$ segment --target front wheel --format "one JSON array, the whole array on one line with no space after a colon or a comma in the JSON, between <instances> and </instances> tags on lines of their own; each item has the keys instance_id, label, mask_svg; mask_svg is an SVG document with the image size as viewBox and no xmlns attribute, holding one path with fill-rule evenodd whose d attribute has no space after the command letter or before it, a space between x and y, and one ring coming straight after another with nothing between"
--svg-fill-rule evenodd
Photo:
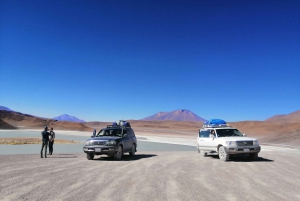
<instances>
[{"instance_id":1,"label":"front wheel","mask_svg":"<svg viewBox=\"0 0 300 201\"><path fill-rule=\"evenodd\" d=\"M131 153L130 151L129 154L130 156L134 156L136 151L136 147L135 144L133 144L131 149Z\"/></svg>"},{"instance_id":2,"label":"front wheel","mask_svg":"<svg viewBox=\"0 0 300 201\"><path fill-rule=\"evenodd\" d=\"M219 152L218 150L219 154L218 152L220 160L225 162L229 160L229 154L227 154L224 147L222 146L220 147L219 148Z\"/></svg>"},{"instance_id":3,"label":"front wheel","mask_svg":"<svg viewBox=\"0 0 300 201\"><path fill-rule=\"evenodd\" d=\"M115 153L114 154L114 159L117 160L121 160L121 159L123 155L123 150L121 146L118 146L117 152Z\"/></svg>"},{"instance_id":4,"label":"front wheel","mask_svg":"<svg viewBox=\"0 0 300 201\"><path fill-rule=\"evenodd\" d=\"M92 154L88 153L87 156L88 161L89 160L93 160L94 158L94 154Z\"/></svg>"}]
</instances>

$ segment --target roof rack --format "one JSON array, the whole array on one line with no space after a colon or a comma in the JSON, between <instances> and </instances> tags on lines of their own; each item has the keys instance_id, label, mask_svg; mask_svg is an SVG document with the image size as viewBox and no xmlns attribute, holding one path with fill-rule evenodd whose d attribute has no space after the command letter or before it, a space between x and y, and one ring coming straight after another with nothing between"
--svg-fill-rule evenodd
<instances>
[{"instance_id":1,"label":"roof rack","mask_svg":"<svg viewBox=\"0 0 300 201\"><path fill-rule=\"evenodd\" d=\"M232 127L228 124L205 124L204 123L203 128L211 128L226 127Z\"/></svg>"},{"instance_id":2,"label":"roof rack","mask_svg":"<svg viewBox=\"0 0 300 201\"><path fill-rule=\"evenodd\" d=\"M107 125L107 128L130 128L131 127L130 124L127 124L122 126L116 125Z\"/></svg>"}]
</instances>

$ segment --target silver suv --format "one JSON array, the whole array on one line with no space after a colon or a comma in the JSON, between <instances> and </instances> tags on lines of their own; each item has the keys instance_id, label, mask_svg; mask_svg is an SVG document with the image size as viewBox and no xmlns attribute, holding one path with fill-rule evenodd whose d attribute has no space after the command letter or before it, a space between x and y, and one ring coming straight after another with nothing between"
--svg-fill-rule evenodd
<instances>
[{"instance_id":1,"label":"silver suv","mask_svg":"<svg viewBox=\"0 0 300 201\"><path fill-rule=\"evenodd\" d=\"M238 129L232 127L227 124L216 124L212 125L205 125L199 130L199 134L197 138L197 149L200 154L205 157L209 154L218 154L221 161L229 161L230 156L240 154L246 155L249 160L254 160L258 157L258 153L259 153L261 149L257 140L253 138L246 137L246 135L241 133Z\"/></svg>"},{"instance_id":2,"label":"silver suv","mask_svg":"<svg viewBox=\"0 0 300 201\"><path fill-rule=\"evenodd\" d=\"M87 159L92 160L95 155L107 155L117 160L121 159L124 153L128 153L132 156L134 156L136 151L137 145L137 140L134 132L129 123L125 125L119 125L115 124L113 125L109 125L105 128L101 129L97 135L95 130L92 137L87 140L84 147L83 146L83 150L87 155Z\"/></svg>"}]
</instances>

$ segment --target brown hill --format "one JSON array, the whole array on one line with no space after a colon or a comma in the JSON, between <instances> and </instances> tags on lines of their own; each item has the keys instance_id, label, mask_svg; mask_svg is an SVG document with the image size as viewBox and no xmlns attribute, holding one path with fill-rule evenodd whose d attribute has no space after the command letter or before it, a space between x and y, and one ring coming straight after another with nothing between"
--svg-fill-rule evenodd
<instances>
[{"instance_id":1,"label":"brown hill","mask_svg":"<svg viewBox=\"0 0 300 201\"><path fill-rule=\"evenodd\" d=\"M298 110L296 111L286 115L282 114L280 115L276 115L265 120L265 121L272 122L289 123L300 123L300 110Z\"/></svg>"},{"instance_id":2,"label":"brown hill","mask_svg":"<svg viewBox=\"0 0 300 201\"><path fill-rule=\"evenodd\" d=\"M55 127L55 129L68 130L89 131L93 130L92 129L86 126L81 123L73 122L68 122L60 121L44 118L42 118L30 115L17 112L10 111L0 110L0 120L1 120L15 127L18 127L26 129L30 129L35 128L42 129L46 126L51 127Z\"/></svg>"},{"instance_id":3,"label":"brown hill","mask_svg":"<svg viewBox=\"0 0 300 201\"><path fill-rule=\"evenodd\" d=\"M0 120L0 129L15 129L17 128L7 123L1 119Z\"/></svg>"},{"instance_id":4,"label":"brown hill","mask_svg":"<svg viewBox=\"0 0 300 201\"><path fill-rule=\"evenodd\" d=\"M282 144L286 144L295 146L299 146L300 142L300 123L288 123L276 121L277 122L259 121L244 121L240 122L234 122L230 123L230 125L239 129L242 133L246 133L248 137L254 137L260 140L260 142L267 143Z\"/></svg>"}]
</instances>

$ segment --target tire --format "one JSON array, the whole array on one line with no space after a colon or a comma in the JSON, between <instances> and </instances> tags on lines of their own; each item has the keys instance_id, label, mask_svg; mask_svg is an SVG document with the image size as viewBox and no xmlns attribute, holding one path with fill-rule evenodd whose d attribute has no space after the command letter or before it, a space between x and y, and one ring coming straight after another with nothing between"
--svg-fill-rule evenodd
<instances>
[{"instance_id":1,"label":"tire","mask_svg":"<svg viewBox=\"0 0 300 201\"><path fill-rule=\"evenodd\" d=\"M219 148L218 152L219 158L220 160L225 162L229 160L229 154L227 154L224 147L222 146L220 147Z\"/></svg>"},{"instance_id":2,"label":"tire","mask_svg":"<svg viewBox=\"0 0 300 201\"><path fill-rule=\"evenodd\" d=\"M91 154L87 153L87 159L89 160L93 160L94 158L94 154Z\"/></svg>"},{"instance_id":3,"label":"tire","mask_svg":"<svg viewBox=\"0 0 300 201\"><path fill-rule=\"evenodd\" d=\"M207 153L205 151L201 150L200 151L201 156L206 157L207 157Z\"/></svg>"},{"instance_id":4,"label":"tire","mask_svg":"<svg viewBox=\"0 0 300 201\"><path fill-rule=\"evenodd\" d=\"M136 147L135 144L133 144L131 149L131 153L130 151L129 154L130 156L134 156L136 151Z\"/></svg>"},{"instance_id":5,"label":"tire","mask_svg":"<svg viewBox=\"0 0 300 201\"><path fill-rule=\"evenodd\" d=\"M248 159L252 161L257 159L258 157L258 153L251 153L250 155L249 153Z\"/></svg>"},{"instance_id":6,"label":"tire","mask_svg":"<svg viewBox=\"0 0 300 201\"><path fill-rule=\"evenodd\" d=\"M121 159L123 155L123 151L122 146L118 146L118 149L116 153L114 153L114 159L117 160L121 160Z\"/></svg>"}]
</instances>

